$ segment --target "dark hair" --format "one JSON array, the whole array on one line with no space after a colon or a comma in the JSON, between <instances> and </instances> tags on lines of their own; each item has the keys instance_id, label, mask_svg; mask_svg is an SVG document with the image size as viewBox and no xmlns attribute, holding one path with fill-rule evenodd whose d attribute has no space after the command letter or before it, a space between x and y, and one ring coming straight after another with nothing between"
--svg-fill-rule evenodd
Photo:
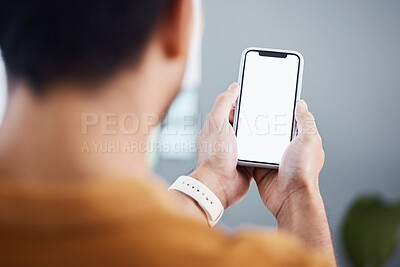
<instances>
[{"instance_id":1,"label":"dark hair","mask_svg":"<svg viewBox=\"0 0 400 267\"><path fill-rule=\"evenodd\" d=\"M145 47L152 31L160 20L173 0L25 0L0 0L0 46L8 75L12 77L23 79L30 83L36 92L40 94L46 84L63 79L74 79L87 82L93 82L110 75L120 67L129 64L135 65L140 59L141 53Z\"/></svg>"}]
</instances>

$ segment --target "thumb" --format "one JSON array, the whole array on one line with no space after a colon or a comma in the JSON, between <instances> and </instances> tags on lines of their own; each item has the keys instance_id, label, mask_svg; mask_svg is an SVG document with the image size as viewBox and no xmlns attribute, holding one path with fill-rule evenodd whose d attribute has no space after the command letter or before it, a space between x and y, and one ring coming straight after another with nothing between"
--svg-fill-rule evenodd
<instances>
[{"instance_id":1,"label":"thumb","mask_svg":"<svg viewBox=\"0 0 400 267\"><path fill-rule=\"evenodd\" d=\"M297 124L299 135L304 137L318 134L317 127L316 128L315 120L313 116L309 111L306 102L303 100L299 100L297 103L295 112L295 116Z\"/></svg>"},{"instance_id":2,"label":"thumb","mask_svg":"<svg viewBox=\"0 0 400 267\"><path fill-rule=\"evenodd\" d=\"M217 98L210 114L216 122L221 122L228 121L230 112L232 107L233 103L237 100L239 92L239 84L237 83L233 83L229 86L228 90L220 94Z\"/></svg>"}]
</instances>

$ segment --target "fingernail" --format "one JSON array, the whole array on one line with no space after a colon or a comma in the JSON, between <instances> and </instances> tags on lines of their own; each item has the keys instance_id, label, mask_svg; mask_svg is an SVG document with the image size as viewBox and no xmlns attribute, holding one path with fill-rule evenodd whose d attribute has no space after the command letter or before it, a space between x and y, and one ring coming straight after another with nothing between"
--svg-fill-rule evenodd
<instances>
[{"instance_id":1,"label":"fingernail","mask_svg":"<svg viewBox=\"0 0 400 267\"><path fill-rule=\"evenodd\" d=\"M232 83L228 88L228 90L231 90L237 87L238 87L238 83Z\"/></svg>"}]
</instances>

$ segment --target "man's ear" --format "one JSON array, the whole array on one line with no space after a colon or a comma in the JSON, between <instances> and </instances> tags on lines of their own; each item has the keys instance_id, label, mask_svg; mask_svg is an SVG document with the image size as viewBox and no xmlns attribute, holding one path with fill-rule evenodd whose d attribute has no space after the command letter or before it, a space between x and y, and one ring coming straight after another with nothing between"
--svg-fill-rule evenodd
<instances>
[{"instance_id":1,"label":"man's ear","mask_svg":"<svg viewBox=\"0 0 400 267\"><path fill-rule=\"evenodd\" d=\"M182 58L187 56L192 33L193 25L193 6L192 0L173 0L167 9L164 17L161 22L160 27L160 35L164 50L166 56L171 59Z\"/></svg>"}]
</instances>

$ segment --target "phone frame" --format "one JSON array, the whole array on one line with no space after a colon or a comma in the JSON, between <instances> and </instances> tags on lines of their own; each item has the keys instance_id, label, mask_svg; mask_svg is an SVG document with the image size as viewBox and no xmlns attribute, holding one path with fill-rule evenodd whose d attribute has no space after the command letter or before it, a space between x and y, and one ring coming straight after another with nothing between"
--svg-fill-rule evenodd
<instances>
[{"instance_id":1,"label":"phone frame","mask_svg":"<svg viewBox=\"0 0 400 267\"><path fill-rule=\"evenodd\" d=\"M236 136L237 136L238 120L238 115L239 117L241 99L243 87L242 85L245 68L246 61L246 57L247 53L251 51L258 52L264 52L268 53L272 57L281 57L282 54L291 55L296 55L299 59L299 64L297 77L295 97L294 101L293 110L292 128L290 141L292 141L296 133L296 127L295 116L294 114L297 102L300 99L302 83L304 63L304 59L300 52L295 51L275 49L253 47L249 47L242 52L241 58L238 78L238 82L240 86L240 92L236 104L234 119L233 124L233 128ZM238 159L238 165L243 166L258 167L275 169L279 168L279 164L277 163L262 162L247 160Z\"/></svg>"}]
</instances>

